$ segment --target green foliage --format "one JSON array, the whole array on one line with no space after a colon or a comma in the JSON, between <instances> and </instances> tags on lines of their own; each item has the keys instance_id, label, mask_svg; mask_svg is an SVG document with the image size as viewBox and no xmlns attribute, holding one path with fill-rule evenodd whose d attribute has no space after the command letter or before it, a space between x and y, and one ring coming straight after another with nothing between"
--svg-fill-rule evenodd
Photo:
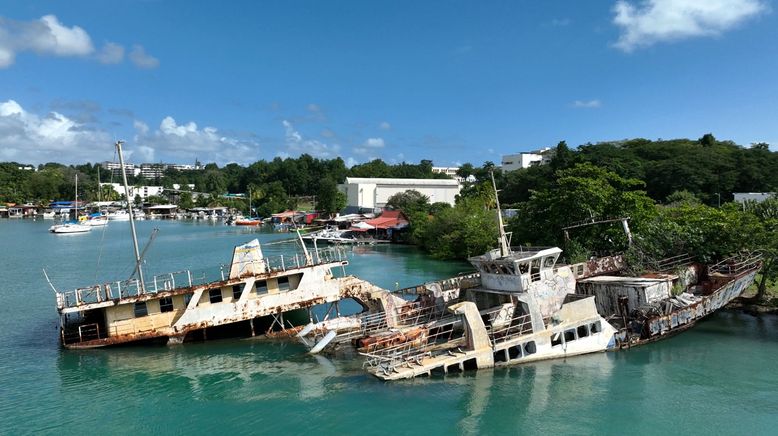
<instances>
[{"instance_id":1,"label":"green foliage","mask_svg":"<svg viewBox=\"0 0 778 436\"><path fill-rule=\"evenodd\" d=\"M184 209L185 210L190 209L194 207L194 203L192 194L189 192L182 192L180 195L178 204L180 208Z\"/></svg>"},{"instance_id":2,"label":"green foliage","mask_svg":"<svg viewBox=\"0 0 778 436\"><path fill-rule=\"evenodd\" d=\"M587 164L579 164L572 168L558 171L554 182L546 189L533 191L530 200L520 204L518 216L510 222L510 228L514 235L514 241L545 245L563 245L564 240L563 228L579 222L611 218L630 217L633 228L639 228L655 216L656 210L651 199L641 189L644 183L635 179L625 179L610 171ZM595 251L621 249L626 246L626 238L619 222L605 227L593 226L570 230L571 239L576 240L583 246Z\"/></svg>"},{"instance_id":3,"label":"green foliage","mask_svg":"<svg viewBox=\"0 0 778 436\"><path fill-rule=\"evenodd\" d=\"M316 209L327 214L333 214L345 208L347 204L347 200L345 194L339 191L337 187L337 183L330 177L324 177L321 181L316 196Z\"/></svg>"},{"instance_id":4,"label":"green foliage","mask_svg":"<svg viewBox=\"0 0 778 436\"><path fill-rule=\"evenodd\" d=\"M459 259L481 254L495 247L498 236L497 223L495 211L486 209L485 205L476 199L463 199L454 207L443 209L424 225L423 235L416 235L425 249L438 259Z\"/></svg>"},{"instance_id":5,"label":"green foliage","mask_svg":"<svg viewBox=\"0 0 778 436\"><path fill-rule=\"evenodd\" d=\"M692 206L701 204L700 203L699 199L692 193L686 190L676 191L669 195L666 199L666 204L669 206L678 207L676 206L688 205Z\"/></svg>"},{"instance_id":6,"label":"green foliage","mask_svg":"<svg viewBox=\"0 0 778 436\"><path fill-rule=\"evenodd\" d=\"M414 212L422 211L426 214L429 209L429 197L415 190L405 190L407 191L397 193L389 197L387 201L386 206L396 210L400 210L407 214Z\"/></svg>"}]
</instances>

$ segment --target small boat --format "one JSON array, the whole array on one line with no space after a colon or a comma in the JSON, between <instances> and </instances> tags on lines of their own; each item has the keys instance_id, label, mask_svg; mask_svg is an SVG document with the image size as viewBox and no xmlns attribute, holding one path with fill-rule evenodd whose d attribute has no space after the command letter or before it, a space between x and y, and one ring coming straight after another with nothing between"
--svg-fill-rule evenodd
<instances>
[{"instance_id":1,"label":"small boat","mask_svg":"<svg viewBox=\"0 0 778 436\"><path fill-rule=\"evenodd\" d=\"M83 224L79 221L72 221L52 226L48 229L51 233L60 234L85 233L90 231L92 227ZM78 214L78 177L76 174L75 179L75 199L74 203L76 217Z\"/></svg>"},{"instance_id":2,"label":"small boat","mask_svg":"<svg viewBox=\"0 0 778 436\"><path fill-rule=\"evenodd\" d=\"M93 227L104 226L108 224L108 216L101 213L96 213L88 216L87 219L81 221L81 224Z\"/></svg>"},{"instance_id":3,"label":"small boat","mask_svg":"<svg viewBox=\"0 0 778 436\"><path fill-rule=\"evenodd\" d=\"M129 221L130 217L126 210L119 210L112 212L107 215L108 220L113 221Z\"/></svg>"},{"instance_id":4,"label":"small boat","mask_svg":"<svg viewBox=\"0 0 778 436\"><path fill-rule=\"evenodd\" d=\"M262 222L260 218L239 218L234 220L234 225L239 226L258 226L262 224Z\"/></svg>"},{"instance_id":5,"label":"small boat","mask_svg":"<svg viewBox=\"0 0 778 436\"><path fill-rule=\"evenodd\" d=\"M42 213L42 218L45 219L54 219L57 217L57 213L54 211L46 211Z\"/></svg>"},{"instance_id":6,"label":"small boat","mask_svg":"<svg viewBox=\"0 0 778 436\"><path fill-rule=\"evenodd\" d=\"M81 224L77 222L66 222L68 223L54 225L49 228L50 233L60 234L83 233L91 231L92 227L88 225Z\"/></svg>"}]
</instances>

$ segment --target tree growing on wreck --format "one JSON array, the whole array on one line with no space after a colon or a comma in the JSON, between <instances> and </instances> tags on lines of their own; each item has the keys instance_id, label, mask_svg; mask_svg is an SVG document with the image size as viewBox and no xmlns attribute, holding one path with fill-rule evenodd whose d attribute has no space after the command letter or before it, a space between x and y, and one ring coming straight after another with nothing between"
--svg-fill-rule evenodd
<instances>
[{"instance_id":1,"label":"tree growing on wreck","mask_svg":"<svg viewBox=\"0 0 778 436\"><path fill-rule=\"evenodd\" d=\"M619 221L605 226L584 227L568 233L571 241L565 239L564 228L575 223L589 222L613 218L629 217L633 231L639 231L656 216L657 212L654 202L644 191L645 184L640 180L623 178L615 173L585 162L572 168L556 171L554 180L548 187L531 192L529 200L519 204L517 217L510 221L509 228L513 233L513 243L565 246L569 251L619 251L627 248L627 238Z\"/></svg>"}]
</instances>

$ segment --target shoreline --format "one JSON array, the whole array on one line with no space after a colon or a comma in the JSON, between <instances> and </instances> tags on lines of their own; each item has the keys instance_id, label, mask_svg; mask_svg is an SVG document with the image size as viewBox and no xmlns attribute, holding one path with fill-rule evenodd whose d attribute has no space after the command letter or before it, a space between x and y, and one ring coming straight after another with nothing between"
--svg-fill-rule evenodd
<instances>
[{"instance_id":1,"label":"shoreline","mask_svg":"<svg viewBox=\"0 0 778 436\"><path fill-rule=\"evenodd\" d=\"M753 316L766 315L778 315L778 306L775 298L767 301L756 303L745 297L739 297L725 306L725 309L742 312Z\"/></svg>"}]
</instances>

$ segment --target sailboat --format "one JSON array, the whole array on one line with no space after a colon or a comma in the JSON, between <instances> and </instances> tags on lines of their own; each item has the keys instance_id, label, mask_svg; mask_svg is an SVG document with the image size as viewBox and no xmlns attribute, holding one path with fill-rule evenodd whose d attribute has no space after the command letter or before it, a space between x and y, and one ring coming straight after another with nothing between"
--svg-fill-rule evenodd
<instances>
[{"instance_id":1,"label":"sailboat","mask_svg":"<svg viewBox=\"0 0 778 436\"><path fill-rule=\"evenodd\" d=\"M82 221L82 224L87 225L93 227L102 226L106 226L108 223L108 217L106 213L101 210L97 212L89 215L86 220ZM100 171L99 166L97 170L98 192L98 206L101 200L102 189L100 181Z\"/></svg>"},{"instance_id":2,"label":"sailboat","mask_svg":"<svg viewBox=\"0 0 778 436\"><path fill-rule=\"evenodd\" d=\"M237 226L259 226L262 222L259 217L252 217L251 198L251 191L249 188L249 217L247 218L242 217L235 220L234 223Z\"/></svg>"},{"instance_id":3,"label":"sailboat","mask_svg":"<svg viewBox=\"0 0 778 436\"><path fill-rule=\"evenodd\" d=\"M51 233L60 234L85 233L91 231L92 226L82 224L75 220L52 226L48 229ZM76 218L78 214L78 176L76 173L75 180L75 195L74 206Z\"/></svg>"}]
</instances>

